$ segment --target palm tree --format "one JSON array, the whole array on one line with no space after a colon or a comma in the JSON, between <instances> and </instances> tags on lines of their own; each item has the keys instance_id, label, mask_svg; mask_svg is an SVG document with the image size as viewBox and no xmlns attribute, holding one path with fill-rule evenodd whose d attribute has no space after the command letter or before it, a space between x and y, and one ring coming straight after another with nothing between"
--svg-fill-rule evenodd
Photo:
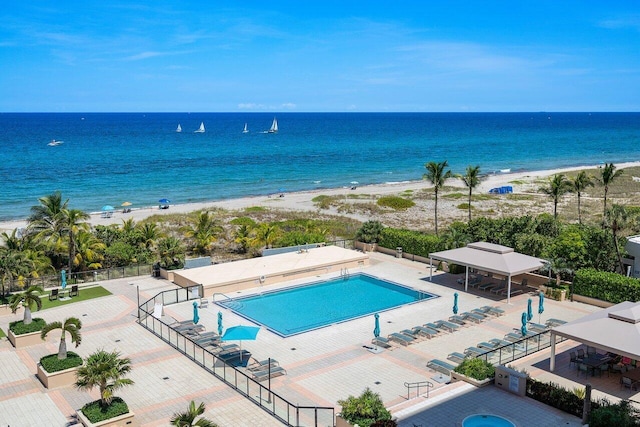
<instances>
[{"instance_id":1,"label":"palm tree","mask_svg":"<svg viewBox=\"0 0 640 427\"><path fill-rule=\"evenodd\" d=\"M439 191L444 185L445 181L453 176L451 170L445 170L449 163L446 161L438 163L431 161L424 165L428 172L423 175L423 179L429 180L434 185L435 205L435 233L438 234L438 195Z\"/></svg>"},{"instance_id":2,"label":"palm tree","mask_svg":"<svg viewBox=\"0 0 640 427\"><path fill-rule=\"evenodd\" d=\"M74 317L65 319L64 323L59 321L50 322L45 325L41 332L41 339L45 340L48 333L56 329L61 329L62 333L59 346L58 357L59 360L66 359L67 357L66 334L69 333L72 343L75 343L76 349L81 343L81 339L82 339L80 331L82 324L80 320Z\"/></svg>"},{"instance_id":3,"label":"palm tree","mask_svg":"<svg viewBox=\"0 0 640 427\"><path fill-rule=\"evenodd\" d=\"M255 230L255 235L252 241L255 245L260 247L263 246L269 249L276 242L279 237L281 233L280 228L276 225L268 223L261 223Z\"/></svg>"},{"instance_id":4,"label":"palm tree","mask_svg":"<svg viewBox=\"0 0 640 427\"><path fill-rule=\"evenodd\" d=\"M168 237L159 241L157 251L161 264L165 267L170 267L176 265L178 265L184 261L185 251L180 240L174 237Z\"/></svg>"},{"instance_id":5,"label":"palm tree","mask_svg":"<svg viewBox=\"0 0 640 427\"><path fill-rule=\"evenodd\" d=\"M154 246L156 241L163 236L158 227L156 223L146 222L145 224L136 224L136 230L141 240L141 244L145 249L150 250Z\"/></svg>"},{"instance_id":6,"label":"palm tree","mask_svg":"<svg viewBox=\"0 0 640 427\"><path fill-rule=\"evenodd\" d=\"M32 206L31 211L32 213L28 220L28 231L33 233L36 239L47 244L47 251L54 255L58 255L64 252L65 244L65 233L63 211L67 209L68 199L63 202L61 192L56 192L48 196L43 197L39 199L40 205Z\"/></svg>"},{"instance_id":7,"label":"palm tree","mask_svg":"<svg viewBox=\"0 0 640 427\"><path fill-rule=\"evenodd\" d=\"M571 184L564 174L557 174L549 179L549 185L545 187L540 187L539 190L545 194L549 195L553 200L554 204L554 218L557 218L557 205L560 198L565 194L571 191Z\"/></svg>"},{"instance_id":8,"label":"palm tree","mask_svg":"<svg viewBox=\"0 0 640 427\"><path fill-rule=\"evenodd\" d=\"M89 232L81 231L76 238L76 251L75 253L74 264L78 266L80 271L83 271L89 269L97 269L102 268L101 262L104 258L103 253L107 246L93 234Z\"/></svg>"},{"instance_id":9,"label":"palm tree","mask_svg":"<svg viewBox=\"0 0 640 427\"><path fill-rule=\"evenodd\" d=\"M578 210L579 224L581 224L581 193L589 187L593 187L594 183L592 177L584 170L579 172L573 180L571 180L572 191L575 191L577 194Z\"/></svg>"},{"instance_id":10,"label":"palm tree","mask_svg":"<svg viewBox=\"0 0 640 427\"><path fill-rule=\"evenodd\" d=\"M618 242L619 232L629 226L629 217L627 209L623 205L614 204L606 211L605 222L606 226L611 230L614 244L619 263L620 271L624 275L624 264L623 264Z\"/></svg>"},{"instance_id":11,"label":"palm tree","mask_svg":"<svg viewBox=\"0 0 640 427\"><path fill-rule=\"evenodd\" d=\"M120 353L116 351L110 352L104 350L100 350L90 355L85 364L78 369L77 376L76 387L80 390L90 390L98 386L100 393L100 405L103 407L109 406L114 396L114 392L128 385L135 384L131 379L125 378L131 369L131 360L128 358L120 358Z\"/></svg>"},{"instance_id":12,"label":"palm tree","mask_svg":"<svg viewBox=\"0 0 640 427\"><path fill-rule=\"evenodd\" d=\"M35 264L29 257L30 252L25 251L23 252L9 249L4 247L0 247L0 281L2 289L2 296L6 295L6 286L13 284L15 280L22 281L25 277L37 275Z\"/></svg>"},{"instance_id":13,"label":"palm tree","mask_svg":"<svg viewBox=\"0 0 640 427\"><path fill-rule=\"evenodd\" d=\"M64 209L62 212L62 222L64 231L68 238L68 254L69 258L68 267L70 273L74 265L76 246L75 237L79 232L83 231L87 232L89 230L89 226L86 221L91 217L86 213L77 209Z\"/></svg>"},{"instance_id":14,"label":"palm tree","mask_svg":"<svg viewBox=\"0 0 640 427\"><path fill-rule=\"evenodd\" d=\"M37 293L43 292L43 289L38 286L34 285L29 287L26 291L19 293L13 294L10 301L10 308L12 313L16 313L18 306L22 303L24 310L23 322L26 326L32 322L31 307L35 304L37 311L41 309L42 305L41 299Z\"/></svg>"},{"instance_id":15,"label":"palm tree","mask_svg":"<svg viewBox=\"0 0 640 427\"><path fill-rule=\"evenodd\" d=\"M205 411L205 406L202 401L197 408L194 401L191 401L188 409L186 412L178 413L174 414L170 421L171 425L181 427L190 427L194 426L203 427L217 427L217 424L205 418L201 418L197 421L195 421L196 417L202 415Z\"/></svg>"},{"instance_id":16,"label":"palm tree","mask_svg":"<svg viewBox=\"0 0 640 427\"><path fill-rule=\"evenodd\" d=\"M234 239L234 242L238 244L241 253L246 253L250 245L250 238L252 230L250 226L246 224L242 224L235 230L233 235Z\"/></svg>"},{"instance_id":17,"label":"palm tree","mask_svg":"<svg viewBox=\"0 0 640 427\"><path fill-rule=\"evenodd\" d=\"M193 239L194 243L193 251L197 254L207 254L211 248L211 244L216 240L218 233L223 229L217 224L213 215L206 211L199 212L199 214L193 224L187 225L181 228L186 237Z\"/></svg>"},{"instance_id":18,"label":"palm tree","mask_svg":"<svg viewBox=\"0 0 640 427\"><path fill-rule=\"evenodd\" d=\"M480 166L476 165L477 166L467 166L465 173L461 178L466 187L469 189L468 198L468 211L469 223L471 220L471 205L472 193L473 189L479 185L480 181L480 176L479 178L480 170Z\"/></svg>"},{"instance_id":19,"label":"palm tree","mask_svg":"<svg viewBox=\"0 0 640 427\"><path fill-rule=\"evenodd\" d=\"M604 201L603 216L606 216L607 208L607 196L609 187L623 172L623 170L616 170L616 166L612 163L607 163L604 167L600 168L600 177L597 178L600 184L604 186Z\"/></svg>"}]
</instances>

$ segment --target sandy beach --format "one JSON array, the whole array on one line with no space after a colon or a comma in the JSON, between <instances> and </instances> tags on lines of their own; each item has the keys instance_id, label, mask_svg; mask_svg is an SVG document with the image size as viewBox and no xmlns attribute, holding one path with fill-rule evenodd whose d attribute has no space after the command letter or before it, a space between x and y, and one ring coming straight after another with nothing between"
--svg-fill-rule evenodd
<instances>
[{"instance_id":1,"label":"sandy beach","mask_svg":"<svg viewBox=\"0 0 640 427\"><path fill-rule=\"evenodd\" d=\"M337 196L343 196L347 197L351 194L365 194L375 197L387 195L396 195L408 191L416 192L433 187L427 180L359 186L354 190L349 187L285 193L283 197L278 194L206 202L171 205L169 209L161 209L157 206L135 207L128 213L124 213L120 210L115 210L110 218L104 218L101 212L91 212L89 223L93 226L100 225L121 224L123 220L133 218L136 222L154 215L163 215L179 213L186 213L209 208L222 208L228 210L237 210L255 206L287 210L314 212L319 211L312 199L318 195ZM595 169L602 165L586 166L546 170L491 174L485 177L474 191L474 194L487 194L491 188L509 185L513 187L514 193L534 193L540 185L540 180L558 173L566 173L586 169ZM445 218L462 219L467 214L452 206L442 202L439 206L439 213ZM0 222L0 231L9 232L14 229L26 227L27 223L26 219ZM446 187L458 187L466 190L460 179L451 179L446 182ZM640 167L640 161L615 164L618 169L623 169L631 167ZM365 220L369 218L357 213L343 215Z\"/></svg>"}]
</instances>

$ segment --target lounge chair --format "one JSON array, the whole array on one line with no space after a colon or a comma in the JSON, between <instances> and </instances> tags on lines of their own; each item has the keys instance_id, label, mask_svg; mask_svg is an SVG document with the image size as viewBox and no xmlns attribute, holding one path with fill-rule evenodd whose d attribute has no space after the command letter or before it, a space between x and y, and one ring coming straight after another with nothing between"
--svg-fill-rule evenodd
<instances>
[{"instance_id":1,"label":"lounge chair","mask_svg":"<svg viewBox=\"0 0 640 427\"><path fill-rule=\"evenodd\" d=\"M262 381L267 379L272 378L286 374L286 370L280 366L276 366L266 370L256 371L252 372L253 378L257 381Z\"/></svg>"},{"instance_id":2,"label":"lounge chair","mask_svg":"<svg viewBox=\"0 0 640 427\"><path fill-rule=\"evenodd\" d=\"M512 344L512 342L501 339L498 339L497 338L489 340L489 343L492 343L494 346L494 348L502 347L504 346L508 346Z\"/></svg>"},{"instance_id":3,"label":"lounge chair","mask_svg":"<svg viewBox=\"0 0 640 427\"><path fill-rule=\"evenodd\" d=\"M419 338L419 334L418 333L408 329L403 329L405 330L401 330L399 333L407 336L412 338L416 340Z\"/></svg>"},{"instance_id":4,"label":"lounge chair","mask_svg":"<svg viewBox=\"0 0 640 427\"><path fill-rule=\"evenodd\" d=\"M79 296L79 290L78 285L72 285L70 290L69 293L69 297Z\"/></svg>"},{"instance_id":5,"label":"lounge chair","mask_svg":"<svg viewBox=\"0 0 640 427\"><path fill-rule=\"evenodd\" d=\"M462 363L467 356L464 354L457 352L452 352L454 353L450 353L447 358L448 359L456 363Z\"/></svg>"},{"instance_id":6,"label":"lounge chair","mask_svg":"<svg viewBox=\"0 0 640 427\"><path fill-rule=\"evenodd\" d=\"M460 327L460 325L452 322L440 320L439 320L434 323L441 329L444 329L450 331L448 332L453 332L458 330Z\"/></svg>"},{"instance_id":7,"label":"lounge chair","mask_svg":"<svg viewBox=\"0 0 640 427\"><path fill-rule=\"evenodd\" d=\"M486 319L489 315L487 312L483 311L480 309L476 308L471 310L471 313L477 314L477 315L481 316Z\"/></svg>"},{"instance_id":8,"label":"lounge chair","mask_svg":"<svg viewBox=\"0 0 640 427\"><path fill-rule=\"evenodd\" d=\"M540 324L529 322L529 324L528 328L532 331L541 333L546 331L548 330L548 326Z\"/></svg>"},{"instance_id":9,"label":"lounge chair","mask_svg":"<svg viewBox=\"0 0 640 427\"><path fill-rule=\"evenodd\" d=\"M427 363L427 367L441 373L448 375L455 369L457 365L453 365L449 363L437 359L433 359Z\"/></svg>"},{"instance_id":10,"label":"lounge chair","mask_svg":"<svg viewBox=\"0 0 640 427\"><path fill-rule=\"evenodd\" d=\"M225 354L232 353L236 352L240 350L240 347L236 344L232 344L220 345L219 343L215 343L209 347L213 347L212 350L215 353L217 357L224 356Z\"/></svg>"},{"instance_id":11,"label":"lounge chair","mask_svg":"<svg viewBox=\"0 0 640 427\"><path fill-rule=\"evenodd\" d=\"M481 342L476 345L477 348L481 349L492 350L499 346L498 345L494 343L486 342Z\"/></svg>"},{"instance_id":12,"label":"lounge chair","mask_svg":"<svg viewBox=\"0 0 640 427\"><path fill-rule=\"evenodd\" d=\"M478 289L484 291L490 290L495 287L499 285L498 284L494 282L489 282L478 286Z\"/></svg>"},{"instance_id":13,"label":"lounge chair","mask_svg":"<svg viewBox=\"0 0 640 427\"><path fill-rule=\"evenodd\" d=\"M279 362L275 359L264 359L266 360L257 361L248 365L247 370L256 372L258 371L267 370L270 365L272 369L279 366Z\"/></svg>"},{"instance_id":14,"label":"lounge chair","mask_svg":"<svg viewBox=\"0 0 640 427\"><path fill-rule=\"evenodd\" d=\"M567 323L566 321L558 319L552 319L554 318L546 320L546 324L547 326L552 327L559 326Z\"/></svg>"},{"instance_id":15,"label":"lounge chair","mask_svg":"<svg viewBox=\"0 0 640 427\"><path fill-rule=\"evenodd\" d=\"M506 292L507 290L507 285L501 284L500 285L491 289L490 288L490 293L493 293L497 295L502 293L503 291Z\"/></svg>"},{"instance_id":16,"label":"lounge chair","mask_svg":"<svg viewBox=\"0 0 640 427\"><path fill-rule=\"evenodd\" d=\"M470 312L464 312L466 313L462 313L462 317L466 320L469 320L475 323L481 323L485 318L486 317Z\"/></svg>"},{"instance_id":17,"label":"lounge chair","mask_svg":"<svg viewBox=\"0 0 640 427\"><path fill-rule=\"evenodd\" d=\"M486 313L497 317L501 316L505 314L505 311L497 307L488 306L484 306L479 309L481 310L486 310Z\"/></svg>"},{"instance_id":18,"label":"lounge chair","mask_svg":"<svg viewBox=\"0 0 640 427\"><path fill-rule=\"evenodd\" d=\"M432 330L433 330L439 334L440 333L443 331L438 325L434 323L428 322L429 323L425 323L423 326Z\"/></svg>"},{"instance_id":19,"label":"lounge chair","mask_svg":"<svg viewBox=\"0 0 640 427\"><path fill-rule=\"evenodd\" d=\"M427 327L421 326L416 326L412 328L412 331L417 334L428 337L430 339L438 334L438 331Z\"/></svg>"},{"instance_id":20,"label":"lounge chair","mask_svg":"<svg viewBox=\"0 0 640 427\"><path fill-rule=\"evenodd\" d=\"M381 337L374 337L371 342L373 344L380 347L386 348L390 348L392 347L390 342L387 338Z\"/></svg>"},{"instance_id":21,"label":"lounge chair","mask_svg":"<svg viewBox=\"0 0 640 427\"><path fill-rule=\"evenodd\" d=\"M449 319L450 322L455 323L462 326L466 325L466 321L465 318L460 315L454 315L453 317L452 315Z\"/></svg>"},{"instance_id":22,"label":"lounge chair","mask_svg":"<svg viewBox=\"0 0 640 427\"><path fill-rule=\"evenodd\" d=\"M464 353L470 356L475 357L479 356L488 352L486 349L482 349L475 347L471 346L473 347L469 347L464 350Z\"/></svg>"},{"instance_id":23,"label":"lounge chair","mask_svg":"<svg viewBox=\"0 0 640 427\"><path fill-rule=\"evenodd\" d=\"M406 346L415 341L415 338L405 335L401 333L393 333L389 335L388 334L388 339L392 341L396 342L402 345Z\"/></svg>"},{"instance_id":24,"label":"lounge chair","mask_svg":"<svg viewBox=\"0 0 640 427\"><path fill-rule=\"evenodd\" d=\"M513 296L518 295L523 293L523 290L518 288L511 290L510 296ZM508 291L506 289L504 292L504 295L506 295Z\"/></svg>"},{"instance_id":25,"label":"lounge chair","mask_svg":"<svg viewBox=\"0 0 640 427\"><path fill-rule=\"evenodd\" d=\"M51 301L56 300L58 299L59 291L58 289L52 289L50 292L49 296L49 300Z\"/></svg>"},{"instance_id":26,"label":"lounge chair","mask_svg":"<svg viewBox=\"0 0 640 427\"><path fill-rule=\"evenodd\" d=\"M220 353L216 356L218 360L222 361L229 365L237 366L241 365L244 366L249 361L251 357L251 353L247 350L233 350L229 351Z\"/></svg>"}]
</instances>

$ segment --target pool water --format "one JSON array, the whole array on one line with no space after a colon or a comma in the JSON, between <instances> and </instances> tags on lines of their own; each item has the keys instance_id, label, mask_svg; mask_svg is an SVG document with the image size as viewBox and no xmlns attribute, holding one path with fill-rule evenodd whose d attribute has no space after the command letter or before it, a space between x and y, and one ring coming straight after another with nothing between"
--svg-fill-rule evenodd
<instances>
[{"instance_id":1,"label":"pool water","mask_svg":"<svg viewBox=\"0 0 640 427\"><path fill-rule=\"evenodd\" d=\"M416 290L364 274L358 274L344 278L312 283L297 287L270 292L258 295L216 302L254 322L262 325L282 336L289 336L400 306L437 297L436 295Z\"/></svg>"},{"instance_id":2,"label":"pool water","mask_svg":"<svg viewBox=\"0 0 640 427\"><path fill-rule=\"evenodd\" d=\"M462 427L515 427L515 424L508 420L502 417L494 415L482 414L475 414L477 415L472 415L465 418L462 423Z\"/></svg>"}]
</instances>

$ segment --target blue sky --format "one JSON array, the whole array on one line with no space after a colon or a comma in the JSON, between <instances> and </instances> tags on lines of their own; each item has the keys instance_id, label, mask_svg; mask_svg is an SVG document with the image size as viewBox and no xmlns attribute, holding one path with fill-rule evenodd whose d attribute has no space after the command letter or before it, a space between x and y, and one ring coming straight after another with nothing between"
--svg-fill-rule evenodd
<instances>
[{"instance_id":1,"label":"blue sky","mask_svg":"<svg viewBox=\"0 0 640 427\"><path fill-rule=\"evenodd\" d=\"M539 111L640 111L640 3L636 1L428 1L424 0L388 1L192 1L31 0L7 2L0 11L0 112L223 112L406 111L410 112Z\"/></svg>"}]
</instances>

